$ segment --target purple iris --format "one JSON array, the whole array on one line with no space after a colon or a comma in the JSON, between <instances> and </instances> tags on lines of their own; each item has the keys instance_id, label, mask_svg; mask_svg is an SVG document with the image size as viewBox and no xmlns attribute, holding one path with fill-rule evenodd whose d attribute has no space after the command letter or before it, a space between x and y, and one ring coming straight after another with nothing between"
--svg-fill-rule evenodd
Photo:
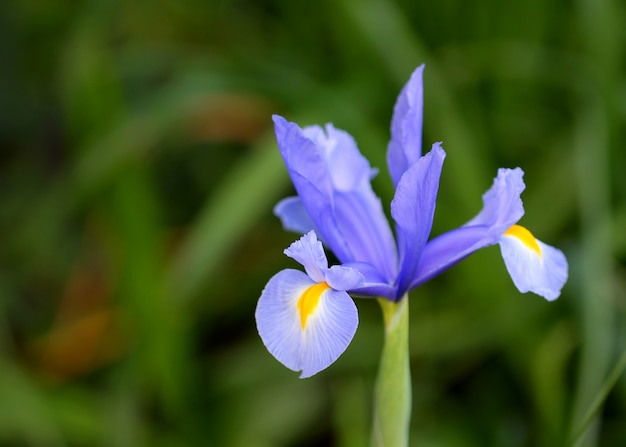
<instances>
[{"instance_id":1,"label":"purple iris","mask_svg":"<svg viewBox=\"0 0 626 447\"><path fill-rule=\"evenodd\" d=\"M398 301L411 290L447 269L480 248L499 244L509 274L521 292L533 291L551 301L557 298L567 278L567 262L562 252L538 240L526 229L516 224L525 212L520 196L525 187L522 169L500 169L492 187L483 195L483 210L465 225L429 240L434 214L440 176L445 155L440 143L435 143L428 154L423 155L421 146L423 107L423 65L416 69L398 97L394 110L387 159L395 190L390 212L395 225L395 239L380 200L371 188L371 179L376 173L359 151L352 136L330 124L301 128L279 116L273 116L278 145L298 195L280 201L274 209L285 228L305 235L285 252L304 266L307 273L294 270L284 270L273 277L265 288L257 305L256 317L259 333L268 350L282 363L308 377L327 367L343 353L353 336L358 323L356 309L348 295L385 298L392 301ZM340 261L342 265L329 268L319 239Z\"/></svg>"}]
</instances>

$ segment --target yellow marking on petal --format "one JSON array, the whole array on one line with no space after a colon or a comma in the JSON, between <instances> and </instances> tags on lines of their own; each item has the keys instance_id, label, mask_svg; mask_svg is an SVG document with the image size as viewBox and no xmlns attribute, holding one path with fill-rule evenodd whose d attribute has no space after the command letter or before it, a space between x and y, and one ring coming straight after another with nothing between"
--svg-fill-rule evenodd
<instances>
[{"instance_id":1,"label":"yellow marking on petal","mask_svg":"<svg viewBox=\"0 0 626 447\"><path fill-rule=\"evenodd\" d=\"M304 330L309 316L313 313L319 302L322 293L331 287L325 282L321 283L318 283L308 288L299 299L297 304L300 315L302 329Z\"/></svg>"},{"instance_id":2,"label":"yellow marking on petal","mask_svg":"<svg viewBox=\"0 0 626 447\"><path fill-rule=\"evenodd\" d=\"M505 231L504 235L512 236L517 238L529 248L533 250L541 257L542 255L541 249L536 239L528 229L519 225L512 225L509 229Z\"/></svg>"}]
</instances>

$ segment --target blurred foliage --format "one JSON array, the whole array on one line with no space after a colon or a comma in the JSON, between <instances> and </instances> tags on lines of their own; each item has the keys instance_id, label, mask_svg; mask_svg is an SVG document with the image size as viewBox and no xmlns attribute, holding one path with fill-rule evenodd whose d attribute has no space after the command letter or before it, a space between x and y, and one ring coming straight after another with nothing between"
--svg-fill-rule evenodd
<instances>
[{"instance_id":1,"label":"blurred foliage","mask_svg":"<svg viewBox=\"0 0 626 447\"><path fill-rule=\"evenodd\" d=\"M353 134L364 153L381 170L373 185L388 205L393 192L384 162L393 102L413 68L425 61L425 145L442 140L447 153L433 234L453 228L474 216L499 166L521 166L526 173L525 224L541 239L566 251L571 278L558 302L549 304L535 296L521 296L512 285L496 248L483 250L412 294L410 331L413 390L412 446L567 446L625 345L626 235L626 126L625 5L614 0L501 2L345 0L315 2L198 0L118 1L2 1L0 12L0 446L359 446L368 444L372 387L382 340L381 315L374 300L358 300L361 324L352 345L334 366L310 379L300 380L267 353L256 333L253 314L258 295L272 274L292 264L281 252L297 236L285 233L272 213L272 204L292 191L273 138L270 115L276 112L302 124L331 122ZM619 378L579 446L626 446L626 382Z\"/></svg>"}]
</instances>

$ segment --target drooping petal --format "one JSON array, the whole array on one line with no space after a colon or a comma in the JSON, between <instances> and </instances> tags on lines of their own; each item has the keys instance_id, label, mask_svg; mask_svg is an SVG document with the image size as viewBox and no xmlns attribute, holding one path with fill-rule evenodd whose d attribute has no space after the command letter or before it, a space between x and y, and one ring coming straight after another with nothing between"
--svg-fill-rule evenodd
<instances>
[{"instance_id":1,"label":"drooping petal","mask_svg":"<svg viewBox=\"0 0 626 447\"><path fill-rule=\"evenodd\" d=\"M358 325L358 316L356 306L347 293L333 290L326 283L315 283L303 272L288 269L280 272L271 278L263 291L258 303L255 314L258 331L269 352L283 364L294 371L302 371L301 378L309 377L326 368L336 360L345 350L353 337Z\"/></svg>"},{"instance_id":2,"label":"drooping petal","mask_svg":"<svg viewBox=\"0 0 626 447\"><path fill-rule=\"evenodd\" d=\"M559 297L568 276L568 264L564 255L561 251L538 240L527 230L523 227L515 225L504 233L499 242L502 255L509 273L515 285L522 293L533 292L551 301Z\"/></svg>"},{"instance_id":3,"label":"drooping petal","mask_svg":"<svg viewBox=\"0 0 626 447\"><path fill-rule=\"evenodd\" d=\"M478 215L462 227L452 230L433 239L427 243L422 254L416 274L409 288L416 287L456 264L475 251L498 242L502 234L523 216L524 210L520 195L524 189L523 172L519 167L515 169L499 169L498 174L492 186L483 196L484 207Z\"/></svg>"},{"instance_id":4,"label":"drooping petal","mask_svg":"<svg viewBox=\"0 0 626 447\"><path fill-rule=\"evenodd\" d=\"M328 262L323 249L322 243L318 241L314 231L310 231L292 244L283 252L288 256L297 261L304 266L307 273L314 281L321 282L325 281L325 274L328 269Z\"/></svg>"},{"instance_id":5,"label":"drooping petal","mask_svg":"<svg viewBox=\"0 0 626 447\"><path fill-rule=\"evenodd\" d=\"M398 184L405 171L421 157L421 148L423 117L423 77L424 65L420 65L413 73L401 92L395 104L391 127L391 139L388 146L387 159L389 169L394 185Z\"/></svg>"},{"instance_id":6,"label":"drooping petal","mask_svg":"<svg viewBox=\"0 0 626 447\"><path fill-rule=\"evenodd\" d=\"M301 378L309 377L326 368L335 361L344 352L354 336L358 325L358 314L356 306L350 296L345 292L328 289L322 296L315 312L309 318L306 328L303 332L303 351L301 367L302 371Z\"/></svg>"},{"instance_id":7,"label":"drooping petal","mask_svg":"<svg viewBox=\"0 0 626 447\"><path fill-rule=\"evenodd\" d=\"M315 230L315 224L304 207L300 198L296 196L292 196L281 200L274 206L274 214L280 219L284 229L301 234L305 234L312 230Z\"/></svg>"},{"instance_id":8,"label":"drooping petal","mask_svg":"<svg viewBox=\"0 0 626 447\"><path fill-rule=\"evenodd\" d=\"M428 239L432 226L440 177L445 155L440 143L433 144L431 151L414 164L405 172L397 186L395 195L391 205L391 213L396 224L400 261L400 270L397 281L398 297L402 296L408 289L415 277L422 251Z\"/></svg>"},{"instance_id":9,"label":"drooping petal","mask_svg":"<svg viewBox=\"0 0 626 447\"><path fill-rule=\"evenodd\" d=\"M388 280L395 276L397 258L393 236L379 199L372 190L370 181L373 171L364 157L359 152L352 138L346 133L328 125L325 130L319 127L309 127L304 130L278 116L274 116L278 145L303 206L313 222L322 239L342 263L358 261L373 264Z\"/></svg>"}]
</instances>

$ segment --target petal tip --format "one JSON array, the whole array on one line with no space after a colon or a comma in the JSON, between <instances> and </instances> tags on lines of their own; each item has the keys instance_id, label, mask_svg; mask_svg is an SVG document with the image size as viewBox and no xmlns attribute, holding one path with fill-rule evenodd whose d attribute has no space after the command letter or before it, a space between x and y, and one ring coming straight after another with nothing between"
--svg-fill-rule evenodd
<instances>
[{"instance_id":1,"label":"petal tip","mask_svg":"<svg viewBox=\"0 0 626 447\"><path fill-rule=\"evenodd\" d=\"M276 114L274 114L271 116L273 121L276 125L281 124L287 123L288 122L285 118L280 115Z\"/></svg>"}]
</instances>

